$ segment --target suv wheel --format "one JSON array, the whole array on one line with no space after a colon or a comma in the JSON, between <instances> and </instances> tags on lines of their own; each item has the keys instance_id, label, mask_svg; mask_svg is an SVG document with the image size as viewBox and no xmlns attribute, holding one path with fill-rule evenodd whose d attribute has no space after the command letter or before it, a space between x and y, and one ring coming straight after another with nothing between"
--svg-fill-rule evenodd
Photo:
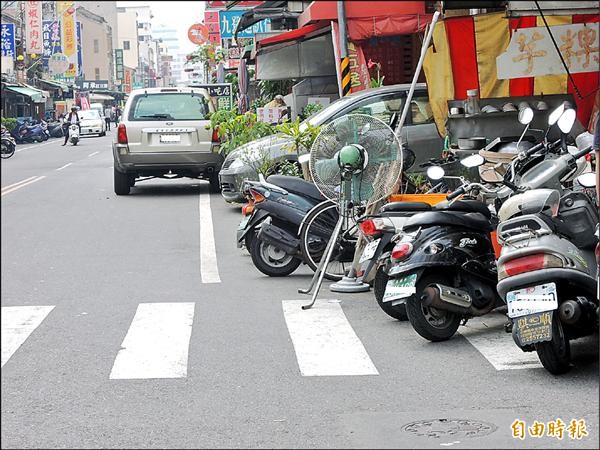
<instances>
[{"instance_id":1,"label":"suv wheel","mask_svg":"<svg viewBox=\"0 0 600 450\"><path fill-rule=\"evenodd\" d=\"M130 177L126 174L120 172L114 169L114 191L116 195L128 195L130 192Z\"/></svg>"},{"instance_id":2,"label":"suv wheel","mask_svg":"<svg viewBox=\"0 0 600 450\"><path fill-rule=\"evenodd\" d=\"M213 193L220 193L220 185L219 181L218 174L214 173L209 178L210 188L210 192Z\"/></svg>"}]
</instances>

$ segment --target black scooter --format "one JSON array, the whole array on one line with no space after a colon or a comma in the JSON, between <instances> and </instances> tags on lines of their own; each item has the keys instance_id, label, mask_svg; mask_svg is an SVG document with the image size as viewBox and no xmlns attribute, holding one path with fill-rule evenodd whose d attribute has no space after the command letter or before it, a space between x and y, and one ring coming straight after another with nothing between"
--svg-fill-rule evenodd
<instances>
[{"instance_id":1,"label":"black scooter","mask_svg":"<svg viewBox=\"0 0 600 450\"><path fill-rule=\"evenodd\" d=\"M329 202L324 198L315 185L297 177L280 175L271 175L265 180L245 182L245 189L247 193L253 200L254 209L252 213L244 218L238 227L236 239L239 248L244 244L251 255L254 265L263 273L270 276L286 276L294 272L303 261L298 232L307 213L316 206L322 203Z\"/></svg>"}]
</instances>

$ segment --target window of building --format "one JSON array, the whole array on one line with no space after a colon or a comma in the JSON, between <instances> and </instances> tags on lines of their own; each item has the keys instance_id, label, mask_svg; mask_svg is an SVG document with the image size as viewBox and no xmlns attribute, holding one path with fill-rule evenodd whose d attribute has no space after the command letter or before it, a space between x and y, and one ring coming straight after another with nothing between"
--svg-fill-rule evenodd
<instances>
[{"instance_id":1,"label":"window of building","mask_svg":"<svg viewBox=\"0 0 600 450\"><path fill-rule=\"evenodd\" d=\"M144 42L145 38L144 36L139 36L138 39L139 42Z\"/></svg>"},{"instance_id":2,"label":"window of building","mask_svg":"<svg viewBox=\"0 0 600 450\"><path fill-rule=\"evenodd\" d=\"M100 70L99 68L95 68L95 80L99 80L100 78Z\"/></svg>"},{"instance_id":3,"label":"window of building","mask_svg":"<svg viewBox=\"0 0 600 450\"><path fill-rule=\"evenodd\" d=\"M123 49L126 50L130 50L130 41L123 41Z\"/></svg>"},{"instance_id":4,"label":"window of building","mask_svg":"<svg viewBox=\"0 0 600 450\"><path fill-rule=\"evenodd\" d=\"M94 53L99 53L99 41L96 39L94 39L93 44L94 49Z\"/></svg>"}]
</instances>

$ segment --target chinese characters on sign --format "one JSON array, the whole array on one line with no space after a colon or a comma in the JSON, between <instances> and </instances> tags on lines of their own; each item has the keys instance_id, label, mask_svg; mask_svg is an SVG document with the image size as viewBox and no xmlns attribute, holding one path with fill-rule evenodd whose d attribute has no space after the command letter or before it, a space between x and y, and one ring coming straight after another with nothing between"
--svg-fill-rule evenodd
<instances>
[{"instance_id":1,"label":"chinese characters on sign","mask_svg":"<svg viewBox=\"0 0 600 450\"><path fill-rule=\"evenodd\" d=\"M233 37L239 22L244 11L238 10L231 10L227 11L219 11L220 34L222 39ZM240 37L252 37L257 33L262 33L270 31L270 19L265 19L260 21L240 32L237 36Z\"/></svg>"},{"instance_id":2,"label":"chinese characters on sign","mask_svg":"<svg viewBox=\"0 0 600 450\"><path fill-rule=\"evenodd\" d=\"M546 436L550 437L554 437L561 440L567 436L572 439L579 440L588 435L586 427L585 420L578 420L572 419L568 427L560 418L546 423L536 421L528 428L524 421L516 419L511 425L512 438L525 439L527 431L530 437L540 438L544 436L544 431Z\"/></svg>"},{"instance_id":3,"label":"chinese characters on sign","mask_svg":"<svg viewBox=\"0 0 600 450\"><path fill-rule=\"evenodd\" d=\"M115 57L116 73L116 77L119 81L124 79L124 72L123 53L123 49L115 49Z\"/></svg>"},{"instance_id":4,"label":"chinese characters on sign","mask_svg":"<svg viewBox=\"0 0 600 450\"><path fill-rule=\"evenodd\" d=\"M15 43L14 24L1 24L0 34L1 57L10 57L14 59L15 55Z\"/></svg>"},{"instance_id":5,"label":"chinese characters on sign","mask_svg":"<svg viewBox=\"0 0 600 450\"><path fill-rule=\"evenodd\" d=\"M548 32L544 27L516 29L505 52L496 59L498 79L508 79L526 77L532 77L567 73ZM596 22L586 24L578 24L551 26L550 30L558 45L566 65L571 73L595 72L600 71L599 34Z\"/></svg>"},{"instance_id":6,"label":"chinese characters on sign","mask_svg":"<svg viewBox=\"0 0 600 450\"><path fill-rule=\"evenodd\" d=\"M27 53L35 53L39 54L43 53L42 28L42 1L34 1L28 0L25 3L24 19L25 17L25 38L26 36L25 44Z\"/></svg>"},{"instance_id":7,"label":"chinese characters on sign","mask_svg":"<svg viewBox=\"0 0 600 450\"><path fill-rule=\"evenodd\" d=\"M223 110L221 109L229 110L233 107L233 103L231 83L223 83L219 84L198 84L190 85L190 87L197 87L206 89L211 97L216 110Z\"/></svg>"},{"instance_id":8,"label":"chinese characters on sign","mask_svg":"<svg viewBox=\"0 0 600 450\"><path fill-rule=\"evenodd\" d=\"M210 43L214 43L220 45L221 41L219 21L219 15L218 11L205 11L204 16L204 22L207 27L209 31L208 40Z\"/></svg>"},{"instance_id":9,"label":"chinese characters on sign","mask_svg":"<svg viewBox=\"0 0 600 450\"><path fill-rule=\"evenodd\" d=\"M93 89L108 89L109 84L108 80L82 80L76 83L80 89L84 90Z\"/></svg>"},{"instance_id":10,"label":"chinese characters on sign","mask_svg":"<svg viewBox=\"0 0 600 450\"><path fill-rule=\"evenodd\" d=\"M49 60L52 55L57 53L61 53L62 49L61 47L60 30L60 22L56 21L43 21L42 29L43 37L43 50L42 57L44 66L48 67Z\"/></svg>"}]
</instances>

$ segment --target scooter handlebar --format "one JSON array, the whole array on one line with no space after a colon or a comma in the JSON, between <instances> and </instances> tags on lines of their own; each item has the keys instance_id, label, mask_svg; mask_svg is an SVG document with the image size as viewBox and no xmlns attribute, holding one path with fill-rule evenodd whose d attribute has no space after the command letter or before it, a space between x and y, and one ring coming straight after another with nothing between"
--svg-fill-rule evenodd
<instances>
[{"instance_id":1,"label":"scooter handlebar","mask_svg":"<svg viewBox=\"0 0 600 450\"><path fill-rule=\"evenodd\" d=\"M588 147L572 155L575 160L576 160L586 155L592 151L593 147L591 146Z\"/></svg>"},{"instance_id":2,"label":"scooter handlebar","mask_svg":"<svg viewBox=\"0 0 600 450\"><path fill-rule=\"evenodd\" d=\"M448 201L449 200L452 200L465 193L466 192L465 187L464 185L459 188L451 193L446 197Z\"/></svg>"}]
</instances>

